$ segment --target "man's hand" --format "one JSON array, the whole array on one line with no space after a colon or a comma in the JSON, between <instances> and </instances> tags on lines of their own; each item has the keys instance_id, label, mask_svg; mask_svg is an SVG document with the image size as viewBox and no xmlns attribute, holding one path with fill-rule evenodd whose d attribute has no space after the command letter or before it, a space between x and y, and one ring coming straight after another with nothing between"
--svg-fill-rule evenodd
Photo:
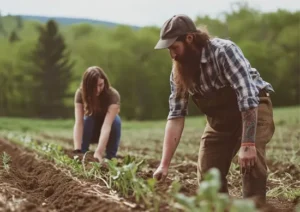
<instances>
[{"instance_id":1,"label":"man's hand","mask_svg":"<svg viewBox=\"0 0 300 212\"><path fill-rule=\"evenodd\" d=\"M168 173L169 163L170 165L171 160L180 140L184 125L184 120L186 120L182 117L180 118L172 119L167 121L166 127L164 141L162 155L161 163L160 164L156 171L154 172L153 177L159 181L164 181Z\"/></svg>"},{"instance_id":2,"label":"man's hand","mask_svg":"<svg viewBox=\"0 0 300 212\"><path fill-rule=\"evenodd\" d=\"M253 167L255 165L257 158L256 148L253 144L252 146L241 146L238 156L239 160L240 167L241 171L244 173L245 170L247 172L250 172L252 166ZM242 170L244 170L243 172Z\"/></svg>"},{"instance_id":3,"label":"man's hand","mask_svg":"<svg viewBox=\"0 0 300 212\"><path fill-rule=\"evenodd\" d=\"M153 179L154 178L159 181L164 181L166 179L168 172L168 167L164 167L160 165L156 170L153 175Z\"/></svg>"}]
</instances>

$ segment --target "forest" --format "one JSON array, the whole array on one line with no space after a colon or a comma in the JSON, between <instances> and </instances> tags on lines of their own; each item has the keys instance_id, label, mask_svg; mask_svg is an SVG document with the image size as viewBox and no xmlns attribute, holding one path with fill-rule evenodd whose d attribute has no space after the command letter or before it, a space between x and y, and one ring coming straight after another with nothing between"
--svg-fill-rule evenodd
<instances>
[{"instance_id":1,"label":"forest","mask_svg":"<svg viewBox=\"0 0 300 212\"><path fill-rule=\"evenodd\" d=\"M128 120L145 120L166 119L169 109L168 100L170 93L169 79L171 68L171 60L167 50L154 50L155 45L159 38L160 27L156 26L147 26L139 28L123 25L118 25L111 27L99 24L86 23L70 24L63 24L51 19L44 23L32 20L24 20L19 16L7 15L0 18L0 116L14 117L65 118L72 118L74 113L74 96L76 89L79 85L83 72L90 66L99 65L108 75L111 85L119 91L121 98L121 116ZM298 105L300 96L300 66L299 53L300 49L299 28L300 11L293 12L282 10L266 13L252 8L244 4L237 4L231 11L220 14L218 19L207 16L199 16L194 20L198 26L205 26L212 36L229 39L238 44L253 67L259 71L263 79L271 83L275 91L272 97L274 107ZM189 109L189 115L192 116L201 114L190 100Z\"/></svg>"}]
</instances>

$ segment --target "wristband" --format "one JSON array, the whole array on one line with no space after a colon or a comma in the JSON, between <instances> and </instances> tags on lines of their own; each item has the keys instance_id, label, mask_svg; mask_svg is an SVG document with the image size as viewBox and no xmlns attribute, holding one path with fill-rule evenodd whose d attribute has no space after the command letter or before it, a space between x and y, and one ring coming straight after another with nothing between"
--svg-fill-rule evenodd
<instances>
[{"instance_id":1,"label":"wristband","mask_svg":"<svg viewBox=\"0 0 300 212\"><path fill-rule=\"evenodd\" d=\"M242 141L241 146L255 146L255 143L253 142L243 142Z\"/></svg>"}]
</instances>

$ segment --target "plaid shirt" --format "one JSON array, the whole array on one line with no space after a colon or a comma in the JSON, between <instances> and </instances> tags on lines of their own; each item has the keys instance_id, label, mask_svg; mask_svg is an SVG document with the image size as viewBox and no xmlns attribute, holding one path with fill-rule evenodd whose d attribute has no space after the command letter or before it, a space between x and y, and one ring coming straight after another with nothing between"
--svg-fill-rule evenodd
<instances>
[{"instance_id":1,"label":"plaid shirt","mask_svg":"<svg viewBox=\"0 0 300 212\"><path fill-rule=\"evenodd\" d=\"M188 91L181 97L176 97L176 86L173 79L173 71L171 72L170 79L171 94L169 98L169 112L168 119L186 116L188 113L188 102L189 96L199 92L203 97L207 95L211 92L226 86L230 86L235 89L237 96L239 110L244 111L258 106L259 100L258 94L260 90L264 88L268 91L274 91L270 84L262 80L258 71L254 68L252 68L249 62L244 56L241 50L234 42L218 38L214 38L209 41L207 47L203 48L200 61L201 63L199 71L199 78L196 79L193 86L194 89Z\"/></svg>"}]
</instances>

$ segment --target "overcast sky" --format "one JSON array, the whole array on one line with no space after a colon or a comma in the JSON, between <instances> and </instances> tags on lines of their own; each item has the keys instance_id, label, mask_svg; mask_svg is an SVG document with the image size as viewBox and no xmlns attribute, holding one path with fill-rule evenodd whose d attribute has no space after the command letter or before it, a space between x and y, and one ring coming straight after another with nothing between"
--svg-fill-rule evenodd
<instances>
[{"instance_id":1,"label":"overcast sky","mask_svg":"<svg viewBox=\"0 0 300 212\"><path fill-rule=\"evenodd\" d=\"M230 11L230 3L237 1L235 0L146 0L64 0L0 0L0 10L3 15L8 14L15 14L38 15L51 16L74 17L88 18L100 20L109 21L140 26L151 25L161 26L165 20L175 14L182 13L186 14L193 18L194 18L198 15L210 15L211 17L215 17L222 12L226 11ZM300 0L251 0L250 6L252 6L262 11L275 11L280 8L289 10L291 11L300 10Z\"/></svg>"}]
</instances>

